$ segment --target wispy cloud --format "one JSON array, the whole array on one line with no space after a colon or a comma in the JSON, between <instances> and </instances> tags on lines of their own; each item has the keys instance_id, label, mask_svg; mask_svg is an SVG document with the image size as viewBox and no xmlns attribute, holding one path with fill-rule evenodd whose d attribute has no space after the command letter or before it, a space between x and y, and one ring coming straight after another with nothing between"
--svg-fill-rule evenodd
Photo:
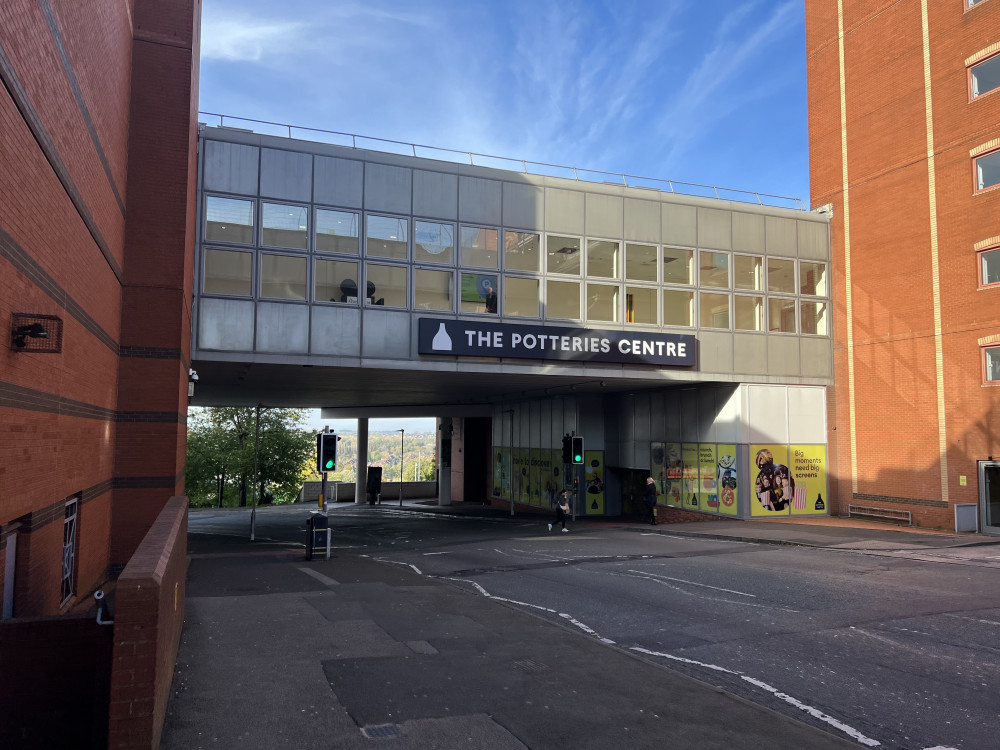
<instances>
[{"instance_id":1,"label":"wispy cloud","mask_svg":"<svg viewBox=\"0 0 1000 750\"><path fill-rule=\"evenodd\" d=\"M304 22L275 21L244 16L225 16L207 13L203 19L201 55L203 59L236 62L257 62L264 58L285 54L294 49L297 40L304 30Z\"/></svg>"}]
</instances>

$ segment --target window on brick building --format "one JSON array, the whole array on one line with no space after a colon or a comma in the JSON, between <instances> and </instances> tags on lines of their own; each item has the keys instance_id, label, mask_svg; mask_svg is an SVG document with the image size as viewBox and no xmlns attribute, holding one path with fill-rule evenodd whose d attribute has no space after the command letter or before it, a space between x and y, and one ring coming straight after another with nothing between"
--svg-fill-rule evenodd
<instances>
[{"instance_id":1,"label":"window on brick building","mask_svg":"<svg viewBox=\"0 0 1000 750\"><path fill-rule=\"evenodd\" d=\"M77 540L77 526L78 498L74 497L66 502L64 517L64 536L62 560L61 585L61 603L65 603L75 593L75 571Z\"/></svg>"},{"instance_id":2,"label":"window on brick building","mask_svg":"<svg viewBox=\"0 0 1000 750\"><path fill-rule=\"evenodd\" d=\"M1000 248L991 248L980 253L981 283L984 286L1000 283Z\"/></svg>"},{"instance_id":3,"label":"window on brick building","mask_svg":"<svg viewBox=\"0 0 1000 750\"><path fill-rule=\"evenodd\" d=\"M979 4L985 0L966 0L966 4L967 8L971 8Z\"/></svg>"},{"instance_id":4,"label":"window on brick building","mask_svg":"<svg viewBox=\"0 0 1000 750\"><path fill-rule=\"evenodd\" d=\"M1000 185L1000 151L993 151L975 159L976 177L977 190L982 191Z\"/></svg>"},{"instance_id":5,"label":"window on brick building","mask_svg":"<svg viewBox=\"0 0 1000 750\"><path fill-rule=\"evenodd\" d=\"M1000 382L1000 346L988 347L984 349L984 377L986 382Z\"/></svg>"},{"instance_id":6,"label":"window on brick building","mask_svg":"<svg viewBox=\"0 0 1000 750\"><path fill-rule=\"evenodd\" d=\"M970 67L970 86L972 99L992 91L1000 87L1000 54Z\"/></svg>"}]
</instances>

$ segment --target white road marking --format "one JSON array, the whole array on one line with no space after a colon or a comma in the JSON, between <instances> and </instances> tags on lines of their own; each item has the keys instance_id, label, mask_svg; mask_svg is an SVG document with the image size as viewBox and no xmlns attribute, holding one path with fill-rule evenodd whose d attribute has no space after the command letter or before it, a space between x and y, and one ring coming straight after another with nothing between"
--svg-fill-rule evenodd
<instances>
[{"instance_id":1,"label":"white road marking","mask_svg":"<svg viewBox=\"0 0 1000 750\"><path fill-rule=\"evenodd\" d=\"M642 571L630 570L629 572L641 575L668 580L689 585L697 586L734 594L755 598L757 598L756 595L748 593L709 585L671 577L659 574Z\"/></svg>"},{"instance_id":2,"label":"white road marking","mask_svg":"<svg viewBox=\"0 0 1000 750\"><path fill-rule=\"evenodd\" d=\"M997 626L1000 626L1000 622L990 620L974 618L965 616L957 615L949 613L943 613L948 617L959 619L968 620L972 622Z\"/></svg>"},{"instance_id":3,"label":"white road marking","mask_svg":"<svg viewBox=\"0 0 1000 750\"><path fill-rule=\"evenodd\" d=\"M401 565L409 567L415 571L419 575L424 575L420 569L414 565L409 563L381 558L374 558L377 561Z\"/></svg>"},{"instance_id":4,"label":"white road marking","mask_svg":"<svg viewBox=\"0 0 1000 750\"><path fill-rule=\"evenodd\" d=\"M339 585L339 582L320 573L309 568L299 567L298 569L302 572L314 578L325 585L330 586L334 586Z\"/></svg>"},{"instance_id":5,"label":"white road marking","mask_svg":"<svg viewBox=\"0 0 1000 750\"><path fill-rule=\"evenodd\" d=\"M442 551L440 552L423 553L425 557L426 556L439 555L452 554L452 552L448 551Z\"/></svg>"}]
</instances>

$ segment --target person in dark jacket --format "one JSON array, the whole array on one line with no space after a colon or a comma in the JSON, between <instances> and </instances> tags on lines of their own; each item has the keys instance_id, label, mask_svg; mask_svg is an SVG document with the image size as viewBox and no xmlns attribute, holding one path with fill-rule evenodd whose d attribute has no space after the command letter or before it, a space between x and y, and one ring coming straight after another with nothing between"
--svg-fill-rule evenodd
<instances>
[{"instance_id":1,"label":"person in dark jacket","mask_svg":"<svg viewBox=\"0 0 1000 750\"><path fill-rule=\"evenodd\" d=\"M651 477L647 477L647 482L644 493L644 502L649 512L649 520L652 525L657 525L656 514L656 508L658 492L655 484L655 480Z\"/></svg>"},{"instance_id":2,"label":"person in dark jacket","mask_svg":"<svg viewBox=\"0 0 1000 750\"><path fill-rule=\"evenodd\" d=\"M568 532L566 525L566 519L570 509L567 490L563 490L557 498L555 510L556 516L555 521L548 524L548 530L551 531L554 525L562 525L562 532Z\"/></svg>"}]
</instances>

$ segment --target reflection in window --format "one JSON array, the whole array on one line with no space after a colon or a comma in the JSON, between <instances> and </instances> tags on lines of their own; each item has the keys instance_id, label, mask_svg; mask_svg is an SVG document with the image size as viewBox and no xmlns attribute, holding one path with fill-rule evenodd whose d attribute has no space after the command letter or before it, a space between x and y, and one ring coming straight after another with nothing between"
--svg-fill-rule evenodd
<instances>
[{"instance_id":1,"label":"reflection in window","mask_svg":"<svg viewBox=\"0 0 1000 750\"><path fill-rule=\"evenodd\" d=\"M581 268L580 258L581 254L580 239L553 235L549 235L546 239L547 255L547 271L551 273L580 274Z\"/></svg>"},{"instance_id":2,"label":"reflection in window","mask_svg":"<svg viewBox=\"0 0 1000 750\"><path fill-rule=\"evenodd\" d=\"M693 292L673 290L663 290L663 324L669 326L676 326L691 327L693 323Z\"/></svg>"},{"instance_id":3,"label":"reflection in window","mask_svg":"<svg viewBox=\"0 0 1000 750\"><path fill-rule=\"evenodd\" d=\"M538 279L506 276L504 283L504 316L514 316L539 317L540 292Z\"/></svg>"},{"instance_id":4,"label":"reflection in window","mask_svg":"<svg viewBox=\"0 0 1000 750\"><path fill-rule=\"evenodd\" d=\"M801 334L827 335L827 304L820 302L803 301L800 303L801 317Z\"/></svg>"},{"instance_id":5,"label":"reflection in window","mask_svg":"<svg viewBox=\"0 0 1000 750\"><path fill-rule=\"evenodd\" d=\"M804 262L800 262L800 293L804 295L819 296L827 296L826 264L822 263Z\"/></svg>"},{"instance_id":6,"label":"reflection in window","mask_svg":"<svg viewBox=\"0 0 1000 750\"><path fill-rule=\"evenodd\" d=\"M700 287L729 288L729 255L725 253L706 251L700 251L699 256L700 272L699 283Z\"/></svg>"},{"instance_id":7,"label":"reflection in window","mask_svg":"<svg viewBox=\"0 0 1000 750\"><path fill-rule=\"evenodd\" d=\"M614 285L588 283L586 287L587 297L587 319L591 321L610 322L619 322L619 302L620 286Z\"/></svg>"},{"instance_id":8,"label":"reflection in window","mask_svg":"<svg viewBox=\"0 0 1000 750\"><path fill-rule=\"evenodd\" d=\"M599 240L587 240L587 276L615 279L619 277L619 252L620 244L616 242Z\"/></svg>"},{"instance_id":9,"label":"reflection in window","mask_svg":"<svg viewBox=\"0 0 1000 750\"><path fill-rule=\"evenodd\" d=\"M982 276L982 284L986 285L1000 283L1000 248L995 248L980 253Z\"/></svg>"},{"instance_id":10,"label":"reflection in window","mask_svg":"<svg viewBox=\"0 0 1000 750\"><path fill-rule=\"evenodd\" d=\"M699 296L699 306L700 312L699 319L701 328L709 328L726 329L730 328L729 303L729 294L719 294L702 292Z\"/></svg>"},{"instance_id":11,"label":"reflection in window","mask_svg":"<svg viewBox=\"0 0 1000 750\"><path fill-rule=\"evenodd\" d=\"M358 263L347 261L317 259L314 268L314 300L358 304Z\"/></svg>"},{"instance_id":12,"label":"reflection in window","mask_svg":"<svg viewBox=\"0 0 1000 750\"><path fill-rule=\"evenodd\" d=\"M740 290L763 291L763 258L758 256L735 255L733 260L734 266L734 280L735 288Z\"/></svg>"},{"instance_id":13,"label":"reflection in window","mask_svg":"<svg viewBox=\"0 0 1000 750\"><path fill-rule=\"evenodd\" d=\"M306 299L306 281L307 265L305 257L296 257L266 254L261 255L261 297L301 300Z\"/></svg>"},{"instance_id":14,"label":"reflection in window","mask_svg":"<svg viewBox=\"0 0 1000 750\"><path fill-rule=\"evenodd\" d=\"M506 270L512 270L534 272L539 271L539 260L540 242L539 235L535 233L506 231L504 236L505 250L505 258L504 262Z\"/></svg>"},{"instance_id":15,"label":"reflection in window","mask_svg":"<svg viewBox=\"0 0 1000 750\"><path fill-rule=\"evenodd\" d=\"M640 281L657 282L657 250L655 246L649 245L626 243L626 279L632 281Z\"/></svg>"},{"instance_id":16,"label":"reflection in window","mask_svg":"<svg viewBox=\"0 0 1000 750\"><path fill-rule=\"evenodd\" d=\"M973 99L1000 87L1000 55L990 58L970 68L971 92Z\"/></svg>"},{"instance_id":17,"label":"reflection in window","mask_svg":"<svg viewBox=\"0 0 1000 750\"><path fill-rule=\"evenodd\" d=\"M397 307L405 308L407 304L408 289L407 284L407 268L402 266L393 266L368 263L366 267L366 304L371 305Z\"/></svg>"},{"instance_id":18,"label":"reflection in window","mask_svg":"<svg viewBox=\"0 0 1000 750\"><path fill-rule=\"evenodd\" d=\"M991 382L996 381L1000 381L1000 347L990 347L984 349L985 361L985 376L986 380Z\"/></svg>"},{"instance_id":19,"label":"reflection in window","mask_svg":"<svg viewBox=\"0 0 1000 750\"><path fill-rule=\"evenodd\" d=\"M694 283L693 270L693 251L664 247L662 251L663 261L663 282L668 283L690 285Z\"/></svg>"},{"instance_id":20,"label":"reflection in window","mask_svg":"<svg viewBox=\"0 0 1000 750\"><path fill-rule=\"evenodd\" d=\"M795 293L796 289L795 284L794 261L769 258L767 264L768 291L772 293Z\"/></svg>"},{"instance_id":21,"label":"reflection in window","mask_svg":"<svg viewBox=\"0 0 1000 750\"><path fill-rule=\"evenodd\" d=\"M321 209L316 210L316 250L322 252L349 253L357 256L359 250L359 236L358 213Z\"/></svg>"},{"instance_id":22,"label":"reflection in window","mask_svg":"<svg viewBox=\"0 0 1000 750\"><path fill-rule=\"evenodd\" d=\"M548 280L546 284L546 303L545 318L580 319L580 284L577 282Z\"/></svg>"},{"instance_id":23,"label":"reflection in window","mask_svg":"<svg viewBox=\"0 0 1000 750\"><path fill-rule=\"evenodd\" d=\"M764 331L764 306L762 297L737 295L734 298L734 326L736 330L753 331Z\"/></svg>"},{"instance_id":24,"label":"reflection in window","mask_svg":"<svg viewBox=\"0 0 1000 750\"><path fill-rule=\"evenodd\" d=\"M407 260L408 219L370 215L367 218L367 232L366 251L367 255Z\"/></svg>"},{"instance_id":25,"label":"reflection in window","mask_svg":"<svg viewBox=\"0 0 1000 750\"><path fill-rule=\"evenodd\" d=\"M414 273L414 287L415 307L419 309L442 310L449 311L453 309L453 273L449 271L443 271L423 269L416 269Z\"/></svg>"},{"instance_id":26,"label":"reflection in window","mask_svg":"<svg viewBox=\"0 0 1000 750\"><path fill-rule=\"evenodd\" d=\"M454 262L454 229L453 225L421 221L414 221L414 252L415 260L419 262L426 261L449 264Z\"/></svg>"},{"instance_id":27,"label":"reflection in window","mask_svg":"<svg viewBox=\"0 0 1000 750\"><path fill-rule=\"evenodd\" d=\"M229 242L247 244L253 244L254 201L215 197L206 198L206 226L205 239L209 241Z\"/></svg>"},{"instance_id":28,"label":"reflection in window","mask_svg":"<svg viewBox=\"0 0 1000 750\"><path fill-rule=\"evenodd\" d=\"M496 314L497 310L498 290L498 277L494 274L461 273L461 312L485 313Z\"/></svg>"},{"instance_id":29,"label":"reflection in window","mask_svg":"<svg viewBox=\"0 0 1000 750\"><path fill-rule=\"evenodd\" d=\"M654 325L658 322L657 295L657 289L648 287L636 287L630 286L626 288L625 303L625 322L630 323L648 325Z\"/></svg>"},{"instance_id":30,"label":"reflection in window","mask_svg":"<svg viewBox=\"0 0 1000 750\"><path fill-rule=\"evenodd\" d=\"M303 207L268 203L264 202L262 206L261 216L262 222L262 244L270 246L307 250L308 244L307 209Z\"/></svg>"},{"instance_id":31,"label":"reflection in window","mask_svg":"<svg viewBox=\"0 0 1000 750\"><path fill-rule=\"evenodd\" d=\"M253 257L251 253L216 249L205 249L205 269L203 287L204 293L248 296L252 295L252 261Z\"/></svg>"},{"instance_id":32,"label":"reflection in window","mask_svg":"<svg viewBox=\"0 0 1000 750\"><path fill-rule=\"evenodd\" d=\"M984 190L1000 184L1000 151L995 151L980 157L975 160L976 167L977 189Z\"/></svg>"},{"instance_id":33,"label":"reflection in window","mask_svg":"<svg viewBox=\"0 0 1000 750\"><path fill-rule=\"evenodd\" d=\"M461 231L461 264L467 266L473 266L496 269L499 261L498 252L498 242L499 232L495 229L462 226Z\"/></svg>"},{"instance_id":34,"label":"reflection in window","mask_svg":"<svg viewBox=\"0 0 1000 750\"><path fill-rule=\"evenodd\" d=\"M768 330L772 332L796 333L795 312L795 301L791 299L773 298L768 298Z\"/></svg>"}]
</instances>

